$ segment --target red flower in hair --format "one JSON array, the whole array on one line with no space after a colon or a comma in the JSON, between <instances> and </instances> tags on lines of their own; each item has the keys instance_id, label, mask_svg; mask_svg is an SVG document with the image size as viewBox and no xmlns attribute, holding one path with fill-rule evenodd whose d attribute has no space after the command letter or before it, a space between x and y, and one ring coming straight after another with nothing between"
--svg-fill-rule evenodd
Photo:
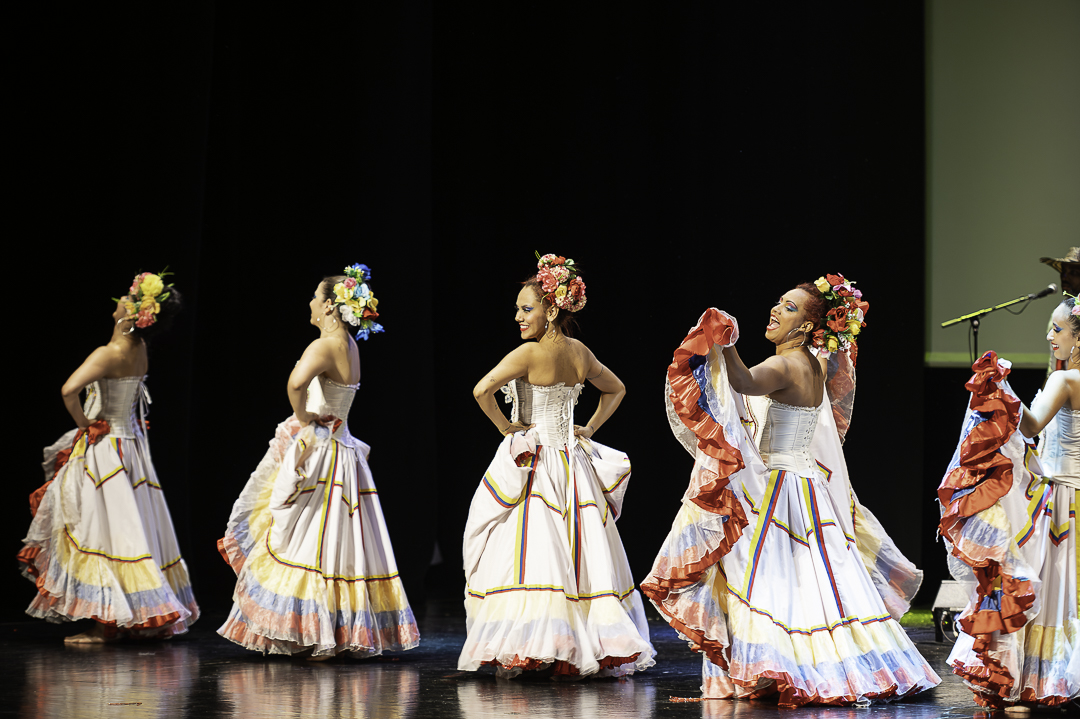
<instances>
[{"instance_id":1,"label":"red flower in hair","mask_svg":"<svg viewBox=\"0 0 1080 719\"><path fill-rule=\"evenodd\" d=\"M847 309L844 305L830 309L826 316L826 326L833 331L837 333L841 333L847 331Z\"/></svg>"}]
</instances>

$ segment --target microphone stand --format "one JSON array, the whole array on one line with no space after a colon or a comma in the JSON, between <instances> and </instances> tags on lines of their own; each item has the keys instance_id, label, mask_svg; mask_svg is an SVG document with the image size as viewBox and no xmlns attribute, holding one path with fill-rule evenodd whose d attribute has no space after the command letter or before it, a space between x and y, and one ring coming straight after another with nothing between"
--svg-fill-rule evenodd
<instances>
[{"instance_id":1,"label":"microphone stand","mask_svg":"<svg viewBox=\"0 0 1080 719\"><path fill-rule=\"evenodd\" d=\"M943 329L966 321L970 323L973 339L973 354L971 358L972 364L980 356L978 352L978 335L982 317L991 313L1020 303L1029 302L1043 296L1040 292L1039 295L1031 294L1025 295L994 306L976 311L941 323Z\"/></svg>"}]
</instances>

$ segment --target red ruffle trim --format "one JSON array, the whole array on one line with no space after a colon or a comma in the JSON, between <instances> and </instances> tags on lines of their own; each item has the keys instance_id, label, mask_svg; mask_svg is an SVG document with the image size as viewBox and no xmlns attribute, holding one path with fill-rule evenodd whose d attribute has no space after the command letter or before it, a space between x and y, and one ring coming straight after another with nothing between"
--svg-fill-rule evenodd
<instances>
[{"instance_id":1,"label":"red ruffle trim","mask_svg":"<svg viewBox=\"0 0 1080 719\"><path fill-rule=\"evenodd\" d=\"M35 577L39 577L39 573L37 569L35 561L41 550L39 546L24 546L17 554L16 559L31 576ZM38 582L40 590L41 582L40 577Z\"/></svg>"},{"instance_id":2,"label":"red ruffle trim","mask_svg":"<svg viewBox=\"0 0 1080 719\"><path fill-rule=\"evenodd\" d=\"M1071 700L1067 697L1055 695L1041 698L1037 697L1033 688L1022 689L1019 702L1007 701L1004 697L1009 695L1014 680L1010 673L997 661L984 657L984 661L989 661L991 665L982 667L972 667L958 663L952 665L954 673L972 684L984 688L986 692L973 692L974 699L978 705L989 708L998 709L1016 705L1040 708L1062 706Z\"/></svg>"},{"instance_id":3,"label":"red ruffle trim","mask_svg":"<svg viewBox=\"0 0 1080 719\"><path fill-rule=\"evenodd\" d=\"M665 576L651 575L639 587L665 617L669 624L689 640L714 663L723 668L728 668L723 645L706 637L701 630L691 627L672 613L664 603L671 592L698 583L707 569L719 563L741 536L748 522L738 498L728 485L730 476L745 467L741 452L725 440L722 426L697 404L702 393L689 363L694 356L707 356L714 346L726 346L736 330L733 321L715 308L709 308L676 350L667 373L672 392L671 398L676 412L682 421L695 434L701 451L718 462L717 470L710 481L702 485L690 501L703 510L726 517L723 526L724 536L717 547L694 562L682 565L669 564Z\"/></svg>"},{"instance_id":4,"label":"red ruffle trim","mask_svg":"<svg viewBox=\"0 0 1080 719\"><path fill-rule=\"evenodd\" d=\"M17 553L17 561L24 566L25 570L36 579L35 583L39 594L49 596L48 592L44 587L45 577L41 575L36 565L36 560L41 552L41 548L37 546L26 546ZM152 617L145 622L124 627L123 632L161 628L174 624L181 619L181 613L173 612L166 615ZM107 621L93 616L93 620L106 627L106 637L114 636L120 632L115 621ZM113 635L108 634L109 627L113 630ZM53 599L50 605L57 600Z\"/></svg>"},{"instance_id":5,"label":"red ruffle trim","mask_svg":"<svg viewBox=\"0 0 1080 719\"><path fill-rule=\"evenodd\" d=\"M580 676L580 670L574 665L563 660L557 660L551 663L539 659L529 658L523 658L516 656L508 664L494 659L481 662L481 665L500 666L506 669L519 669L526 671L552 668L552 676ZM641 653L636 653L628 657L604 657L598 660L599 670L618 667L635 661Z\"/></svg>"},{"instance_id":6,"label":"red ruffle trim","mask_svg":"<svg viewBox=\"0 0 1080 719\"><path fill-rule=\"evenodd\" d=\"M231 566L238 576L244 565L246 558L241 551L237 542L230 534L217 540L217 548L224 561Z\"/></svg>"},{"instance_id":7,"label":"red ruffle trim","mask_svg":"<svg viewBox=\"0 0 1080 719\"><path fill-rule=\"evenodd\" d=\"M847 706L855 704L860 698L853 695L833 697L823 697L818 694L809 694L794 687L789 674L785 672L770 672L762 674L752 682L742 682L732 679L733 682L747 689L753 689L761 677L774 679L774 683L742 697L748 699L758 699L776 694L779 708L790 709L810 704L814 705ZM866 694L863 698L873 700L900 698L897 685L893 684L889 688L880 692ZM913 689L911 693L921 690Z\"/></svg>"},{"instance_id":8,"label":"red ruffle trim","mask_svg":"<svg viewBox=\"0 0 1080 719\"><path fill-rule=\"evenodd\" d=\"M724 651L724 645L717 641L708 638L698 629L689 626L668 611L666 606L657 602L654 606L662 613L669 624L692 643L692 649L703 654L714 664L727 671L729 667ZM644 585L641 585L642 592L646 591Z\"/></svg>"},{"instance_id":9,"label":"red ruffle trim","mask_svg":"<svg viewBox=\"0 0 1080 719\"><path fill-rule=\"evenodd\" d=\"M88 444L93 445L103 436L109 434L111 430L110 426L106 420L99 420L94 422L86 429L77 431L70 447L58 453L54 465L53 479L47 480L44 484L29 495L30 515L35 516L48 488L60 471L66 464L74 447L85 433L88 437Z\"/></svg>"},{"instance_id":10,"label":"red ruffle trim","mask_svg":"<svg viewBox=\"0 0 1080 719\"><path fill-rule=\"evenodd\" d=\"M697 436L699 448L706 454L718 460L721 467L720 480L744 468L741 452L725 440L722 427L711 418L698 404L701 393L689 363L693 356L707 356L714 345L726 346L735 330L734 323L717 309L709 308L675 351L667 372L672 392L671 398L675 409L682 422Z\"/></svg>"},{"instance_id":11,"label":"red ruffle trim","mask_svg":"<svg viewBox=\"0 0 1080 719\"><path fill-rule=\"evenodd\" d=\"M650 576L640 585L640 589L654 602L663 602L671 592L697 583L706 570L715 564L730 551L733 545L738 541L747 522L741 506L734 492L728 488L724 488L719 499L708 510L729 517L723 525L724 537L715 550L708 552L696 561L681 565L671 564L665 576Z\"/></svg>"},{"instance_id":12,"label":"red ruffle trim","mask_svg":"<svg viewBox=\"0 0 1080 719\"><path fill-rule=\"evenodd\" d=\"M985 666L974 669L954 664L954 672L999 697L1008 696L1015 678L986 651L992 632L1013 633L1027 623L1024 613L1033 605L1035 598L1030 581L1017 579L1003 572L999 563L992 559L977 560L963 553L962 531L968 519L998 502L1012 488L1013 476L1012 461L1000 452L1018 428L1022 403L999 386L1011 370L999 367L996 353L991 351L983 355L972 367L974 374L965 386L972 394L969 408L985 417L962 441L959 452L960 465L943 478L938 491L939 499L946 508L939 525L940 533L953 544L953 554L971 566L978 583L976 606L980 606L994 590L995 581L1000 581L1000 608L978 610L958 620L964 631L975 639L973 648ZM954 493L965 489L973 490L953 502ZM988 697L976 692L976 699Z\"/></svg>"}]
</instances>

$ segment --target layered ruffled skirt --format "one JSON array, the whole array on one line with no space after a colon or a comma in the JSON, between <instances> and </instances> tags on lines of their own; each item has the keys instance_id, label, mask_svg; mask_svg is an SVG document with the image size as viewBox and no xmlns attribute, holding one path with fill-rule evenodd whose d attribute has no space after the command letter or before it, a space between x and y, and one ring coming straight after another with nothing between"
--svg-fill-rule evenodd
<instances>
[{"instance_id":1,"label":"layered ruffled skirt","mask_svg":"<svg viewBox=\"0 0 1080 719\"><path fill-rule=\"evenodd\" d=\"M524 670L552 667L555 675L628 674L655 664L641 597L636 589L615 523L629 479L630 467L627 455L586 439L571 447L546 447L537 444L536 431L505 437L474 496L464 539L466 582L467 637L458 662L459 670L476 670L482 665L493 665L512 675Z\"/></svg>"},{"instance_id":2,"label":"layered ruffled skirt","mask_svg":"<svg viewBox=\"0 0 1080 719\"><path fill-rule=\"evenodd\" d=\"M972 367L975 373L967 386L972 394L958 448L938 491L944 509L940 528L954 555L971 568L978 583L967 609L958 618L961 631L948 662L974 693L975 701L984 706L998 707L1016 704L1059 706L1080 696L1080 624L1078 614L1075 490L1044 476L1033 445L1017 431L1022 405L1005 380L1010 365L989 351Z\"/></svg>"},{"instance_id":3,"label":"layered ruffled skirt","mask_svg":"<svg viewBox=\"0 0 1080 719\"><path fill-rule=\"evenodd\" d=\"M26 613L55 623L92 618L123 633L142 636L183 633L199 616L185 564L181 556L169 512L144 439L113 436L106 421L100 420L87 431L71 431L45 451L46 476L53 476L52 468L60 464L53 480L32 495L33 521L18 558L24 575L36 583L38 592Z\"/></svg>"},{"instance_id":4,"label":"layered ruffled skirt","mask_svg":"<svg viewBox=\"0 0 1080 719\"><path fill-rule=\"evenodd\" d=\"M899 553L871 514L857 502L848 484L838 440L835 449L818 456L818 472L810 476L765 467L746 428L757 426L742 397L729 388L720 350L738 334L732 318L709 309L676 352L669 374L674 420L691 432L696 456L690 483L670 532L641 588L661 613L703 656L703 693L706 698L759 697L778 693L779 705L789 707L811 703L841 705L897 698L934 687L940 681L897 621L920 582L920 574ZM816 433L836 433L826 404Z\"/></svg>"},{"instance_id":5,"label":"layered ruffled skirt","mask_svg":"<svg viewBox=\"0 0 1080 719\"><path fill-rule=\"evenodd\" d=\"M348 651L359 657L410 649L419 644L419 632L399 576L378 497L366 459L368 447L350 436L342 442L310 424L303 432L293 416L278 426L275 438L235 504L225 535L218 547L237 574L233 607L219 634L247 648L261 652L291 654L310 649L316 657Z\"/></svg>"}]
</instances>

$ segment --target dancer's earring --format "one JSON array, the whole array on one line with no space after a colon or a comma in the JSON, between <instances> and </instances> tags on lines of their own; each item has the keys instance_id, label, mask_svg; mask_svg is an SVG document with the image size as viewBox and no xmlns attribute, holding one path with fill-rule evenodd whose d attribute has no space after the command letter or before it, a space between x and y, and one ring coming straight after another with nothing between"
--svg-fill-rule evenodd
<instances>
[{"instance_id":1,"label":"dancer's earring","mask_svg":"<svg viewBox=\"0 0 1080 719\"><path fill-rule=\"evenodd\" d=\"M127 330L122 331L122 334L126 336L132 333L136 327L133 321L132 324ZM119 326L121 323L133 319L128 317L124 317L116 321L116 325Z\"/></svg>"}]
</instances>

